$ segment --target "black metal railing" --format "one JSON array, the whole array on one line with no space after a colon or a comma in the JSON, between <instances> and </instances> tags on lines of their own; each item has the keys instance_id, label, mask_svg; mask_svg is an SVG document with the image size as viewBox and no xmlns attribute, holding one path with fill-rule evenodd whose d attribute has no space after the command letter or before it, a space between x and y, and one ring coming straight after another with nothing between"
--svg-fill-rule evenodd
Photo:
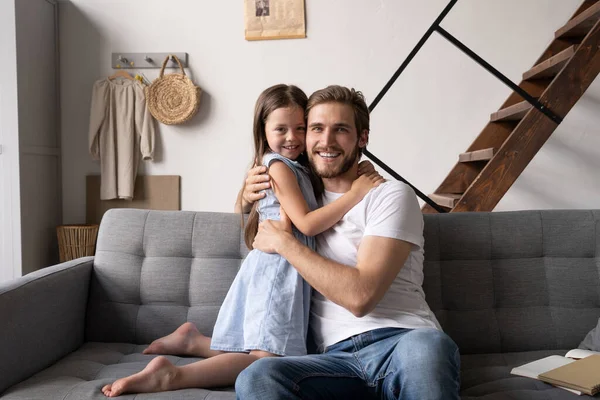
<instances>
[{"instance_id":1,"label":"black metal railing","mask_svg":"<svg viewBox=\"0 0 600 400\"><path fill-rule=\"evenodd\" d=\"M371 113L398 78L410 63L432 34L436 32L458 48L468 56L509 87L520 96L558 125L562 122L562 118L557 115L520 87L483 59L440 26L441 23L457 2L459 0L451 0L436 19L392 76L375 98L368 108ZM438 212L443 213L447 211L436 203L378 158L365 149L362 153L396 179L405 183L411 187L419 197Z\"/></svg>"}]
</instances>

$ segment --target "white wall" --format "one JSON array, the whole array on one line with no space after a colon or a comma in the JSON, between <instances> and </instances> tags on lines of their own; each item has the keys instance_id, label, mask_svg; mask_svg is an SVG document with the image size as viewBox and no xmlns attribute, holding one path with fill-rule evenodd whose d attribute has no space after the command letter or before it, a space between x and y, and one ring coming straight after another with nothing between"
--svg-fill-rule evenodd
<instances>
[{"instance_id":1,"label":"white wall","mask_svg":"<svg viewBox=\"0 0 600 400\"><path fill-rule=\"evenodd\" d=\"M265 87L281 82L297 84L308 93L332 83L341 84L362 90L370 103L448 2L407 0L358 1L306 0L308 39L248 42L243 39L243 3L226 1L158 0L74 0L60 4L60 24L64 223L77 223L85 220L85 174L99 173L99 165L91 161L86 148L90 94L93 81L111 74L110 52L189 52L192 78L205 90L199 115L185 126L160 126L157 161L144 167L140 173L182 175L182 209L193 210L230 211L251 157L251 125L254 100ZM480 131L509 94L509 89L440 37L435 34L372 114L371 151L427 194L434 190ZM592 177L600 150L599 81L598 79L498 206L499 210L536 208L597 207L600 196L600 182ZM536 61L559 28L579 6L580 0L493 1L460 0L442 26L515 81ZM155 79L159 70L143 70L148 78Z\"/></svg>"},{"instance_id":2,"label":"white wall","mask_svg":"<svg viewBox=\"0 0 600 400\"><path fill-rule=\"evenodd\" d=\"M0 145L2 145L2 154L0 154L0 282L8 280L21 275L20 217L19 182L19 149L17 100L16 45L15 16L15 6L14 1L1 1L0 6L0 53L4 59L0 64Z\"/></svg>"}]
</instances>

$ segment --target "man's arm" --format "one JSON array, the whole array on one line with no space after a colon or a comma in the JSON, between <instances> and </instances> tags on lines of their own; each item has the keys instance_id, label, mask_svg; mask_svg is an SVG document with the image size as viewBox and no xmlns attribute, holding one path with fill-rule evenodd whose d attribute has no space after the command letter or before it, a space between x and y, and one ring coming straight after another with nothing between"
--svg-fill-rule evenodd
<instances>
[{"instance_id":1,"label":"man's arm","mask_svg":"<svg viewBox=\"0 0 600 400\"><path fill-rule=\"evenodd\" d=\"M308 283L325 297L348 310L357 317L362 317L372 311L386 293L405 262L411 250L411 244L401 240L376 236L365 236L361 242L358 250L356 267L344 265L322 257L296 240L291 233L291 227L287 218L283 212L281 221L267 220L260 225L259 230L254 242L254 248L271 253L278 253L288 260Z\"/></svg>"}]
</instances>

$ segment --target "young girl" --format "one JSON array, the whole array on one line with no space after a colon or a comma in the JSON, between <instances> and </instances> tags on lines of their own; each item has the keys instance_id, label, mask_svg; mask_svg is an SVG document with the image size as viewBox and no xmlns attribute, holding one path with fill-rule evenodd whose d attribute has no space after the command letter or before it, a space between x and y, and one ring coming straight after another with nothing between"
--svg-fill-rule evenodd
<instances>
[{"instance_id":1,"label":"young girl","mask_svg":"<svg viewBox=\"0 0 600 400\"><path fill-rule=\"evenodd\" d=\"M277 254L269 254L253 249L245 259L220 309L212 339L203 335L190 323L185 323L173 333L152 343L143 353L148 354L175 354L204 357L208 359L179 367L174 366L164 356L153 359L143 371L102 387L103 392L108 398L131 392L153 392L195 387L205 388L231 386L240 372L258 358L306 354L306 337L309 317L310 287L287 261ZM276 85L265 90L258 98L255 109L254 124L255 165L269 166L272 190L267 190L266 196L253 206L245 231L246 243L250 249L260 221L267 219L280 219L280 205L295 225L294 232L297 239L314 249L315 245L314 236L330 228L336 223L374 187L378 186L383 180L377 173L362 175L354 181L351 190L334 202L322 208L318 208L311 178L315 183L319 195L320 182L311 171L304 153L306 128L304 112L308 97L296 86Z\"/></svg>"}]
</instances>

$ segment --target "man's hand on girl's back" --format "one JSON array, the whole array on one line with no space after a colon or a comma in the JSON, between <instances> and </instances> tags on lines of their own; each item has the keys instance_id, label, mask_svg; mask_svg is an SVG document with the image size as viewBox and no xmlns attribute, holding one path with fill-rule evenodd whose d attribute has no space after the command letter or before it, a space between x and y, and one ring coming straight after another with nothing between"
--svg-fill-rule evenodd
<instances>
[{"instance_id":1,"label":"man's hand on girl's back","mask_svg":"<svg viewBox=\"0 0 600 400\"><path fill-rule=\"evenodd\" d=\"M270 188L270 177L268 173L268 168L265 166L257 166L249 170L245 181L245 185L242 196L245 203L251 204L261 199L266 195L262 190Z\"/></svg>"}]
</instances>

